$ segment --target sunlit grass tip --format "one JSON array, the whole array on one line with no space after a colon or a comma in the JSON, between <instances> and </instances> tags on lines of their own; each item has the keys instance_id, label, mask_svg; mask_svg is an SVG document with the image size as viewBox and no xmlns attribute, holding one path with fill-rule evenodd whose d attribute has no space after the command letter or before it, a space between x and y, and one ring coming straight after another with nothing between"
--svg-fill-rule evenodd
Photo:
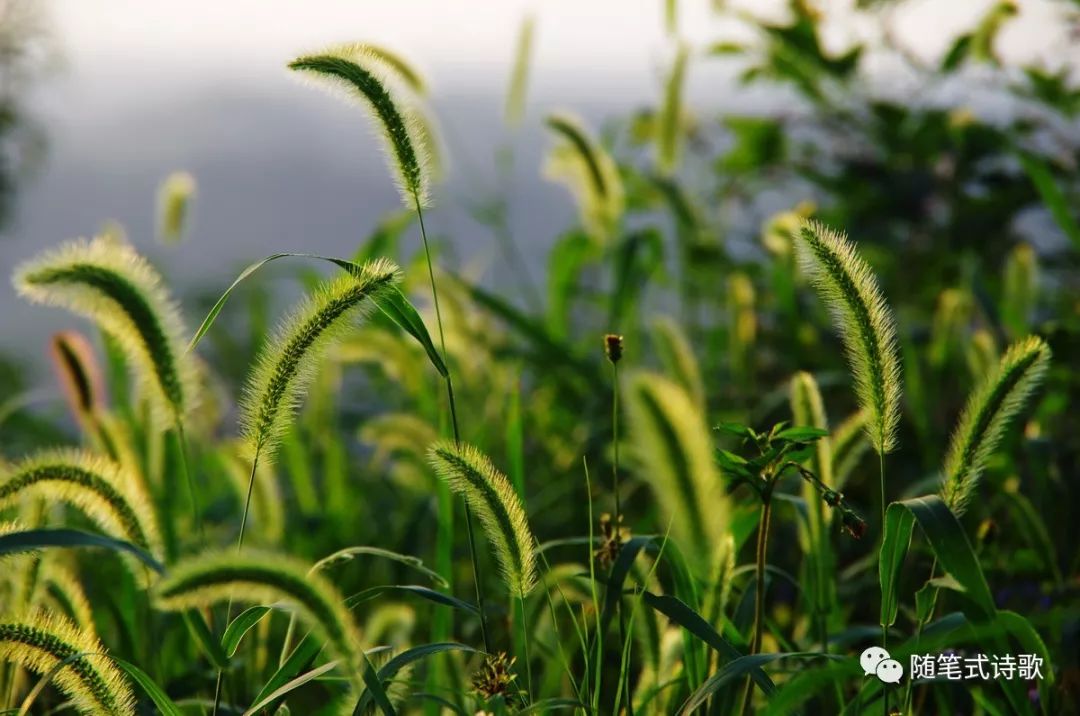
<instances>
[{"instance_id":1,"label":"sunlit grass tip","mask_svg":"<svg viewBox=\"0 0 1080 716\"><path fill-rule=\"evenodd\" d=\"M140 476L125 468L102 457L78 449L49 449L26 458L0 473L0 509L17 504L25 497L37 498L51 504L62 503L70 505L82 512L108 535L134 544L157 556L161 556L161 541L152 505Z\"/></svg>"},{"instance_id":2,"label":"sunlit grass tip","mask_svg":"<svg viewBox=\"0 0 1080 716\"><path fill-rule=\"evenodd\" d=\"M868 412L867 428L871 443L880 456L896 448L901 396L901 371L894 320L871 268L858 254L854 244L843 235L815 221L806 221L794 235L802 266L832 314L846 351L855 381L856 394L860 405Z\"/></svg>"},{"instance_id":3,"label":"sunlit grass tip","mask_svg":"<svg viewBox=\"0 0 1080 716\"><path fill-rule=\"evenodd\" d=\"M1032 394L1042 382L1050 362L1051 350L1041 338L1032 336L1021 340L1009 347L994 370L985 376L969 397L950 442L943 467L943 482L941 490L944 501L957 514L962 514L966 509L988 460L998 445L1011 421L1023 408Z\"/></svg>"},{"instance_id":4,"label":"sunlit grass tip","mask_svg":"<svg viewBox=\"0 0 1080 716\"><path fill-rule=\"evenodd\" d=\"M549 115L544 122L559 140L552 149L545 164L544 173L549 179L564 183L575 197L584 228L597 239L606 240L616 229L625 208L625 193L616 163L609 153L592 138L581 120L569 113L562 112Z\"/></svg>"},{"instance_id":5,"label":"sunlit grass tip","mask_svg":"<svg viewBox=\"0 0 1080 716\"><path fill-rule=\"evenodd\" d=\"M183 239L190 220L190 211L197 187L195 179L189 172L179 171L168 175L158 189L158 237L164 244L177 244Z\"/></svg>"},{"instance_id":6,"label":"sunlit grass tip","mask_svg":"<svg viewBox=\"0 0 1080 716\"><path fill-rule=\"evenodd\" d=\"M629 419L629 443L640 468L640 474L649 485L662 508L662 527L671 518L671 534L689 555L698 555L698 562L706 574L724 557L721 553L728 542L726 538L730 525L731 505L713 456L713 444L703 413L683 387L662 376L642 372L629 377L623 386L624 402Z\"/></svg>"},{"instance_id":7,"label":"sunlit grass tip","mask_svg":"<svg viewBox=\"0 0 1080 716\"><path fill-rule=\"evenodd\" d=\"M395 79L400 80L404 61L392 62L387 52L361 44L335 45L322 51L298 57L288 64L289 69L302 73L328 87L343 92L346 97L357 101L372 113L377 129L387 151L393 176L401 193L403 202L408 208L417 203L427 205L431 177L428 165L431 159L430 140L432 132L413 105L394 87Z\"/></svg>"},{"instance_id":8,"label":"sunlit grass tip","mask_svg":"<svg viewBox=\"0 0 1080 716\"><path fill-rule=\"evenodd\" d=\"M140 387L144 389L156 410L168 424L178 423L197 403L196 372L192 357L184 354L184 328L178 308L169 296L157 271L127 243L100 237L92 240L78 239L46 252L16 268L13 283L18 293L32 302L61 307L88 318L115 339L134 368Z\"/></svg>"},{"instance_id":9,"label":"sunlit grass tip","mask_svg":"<svg viewBox=\"0 0 1080 716\"><path fill-rule=\"evenodd\" d=\"M282 602L297 610L299 618L325 642L333 657L343 661L349 668L351 678L356 679L355 671L360 663L360 632L341 595L333 584L318 572L310 572L311 564L282 553L228 550L212 551L186 558L173 565L155 589L155 602L163 609L177 611L202 608L232 599L255 604Z\"/></svg>"},{"instance_id":10,"label":"sunlit grass tip","mask_svg":"<svg viewBox=\"0 0 1080 716\"><path fill-rule=\"evenodd\" d=\"M381 259L365 263L355 275L346 275L329 282L309 296L279 326L262 348L246 384L240 408L241 431L248 458L272 459L277 445L292 423L295 411L323 356L371 306L373 299L394 285L399 280L399 270L393 263Z\"/></svg>"},{"instance_id":11,"label":"sunlit grass tip","mask_svg":"<svg viewBox=\"0 0 1080 716\"><path fill-rule=\"evenodd\" d=\"M16 664L42 676L52 673L52 683L64 693L78 712L84 714L117 716L134 714L134 696L125 676L110 660L103 645L89 632L81 630L65 618L40 612L35 612L25 615L0 617L0 661Z\"/></svg>"},{"instance_id":12,"label":"sunlit grass tip","mask_svg":"<svg viewBox=\"0 0 1080 716\"><path fill-rule=\"evenodd\" d=\"M452 491L462 496L473 511L479 516L481 524L494 549L501 572L511 594L522 597L530 593L537 582L537 561L534 537L529 526L526 514L519 497L508 480L480 450L468 445L456 445L445 441L434 444L429 450L429 461L440 478L446 482Z\"/></svg>"}]
</instances>

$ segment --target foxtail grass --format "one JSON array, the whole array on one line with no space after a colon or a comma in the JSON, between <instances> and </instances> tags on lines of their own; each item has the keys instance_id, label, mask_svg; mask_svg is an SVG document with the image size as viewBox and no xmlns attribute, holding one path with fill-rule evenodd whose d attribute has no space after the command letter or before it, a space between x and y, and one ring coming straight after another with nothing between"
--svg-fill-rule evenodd
<instances>
[{"instance_id":1,"label":"foxtail grass","mask_svg":"<svg viewBox=\"0 0 1080 716\"><path fill-rule=\"evenodd\" d=\"M559 140L547 158L544 170L545 176L552 180L564 183L575 197L583 226L590 235L601 241L607 241L614 233L625 209L625 194L616 163L609 153L590 136L581 120L567 113L558 113L547 116L546 124Z\"/></svg>"},{"instance_id":2,"label":"foxtail grass","mask_svg":"<svg viewBox=\"0 0 1080 716\"><path fill-rule=\"evenodd\" d=\"M42 451L12 466L0 476L0 509L16 504L28 496L49 502L69 504L82 512L108 535L137 545L159 557L161 553L161 542L151 503L139 476L108 460L80 450L62 449Z\"/></svg>"},{"instance_id":3,"label":"foxtail grass","mask_svg":"<svg viewBox=\"0 0 1080 716\"><path fill-rule=\"evenodd\" d=\"M79 630L92 634L96 633L92 607L81 582L74 572L54 559L49 559L44 566L42 577L47 598L57 608L52 610L66 615Z\"/></svg>"},{"instance_id":4,"label":"foxtail grass","mask_svg":"<svg viewBox=\"0 0 1080 716\"><path fill-rule=\"evenodd\" d=\"M1010 346L994 370L986 375L969 397L949 444L943 467L942 499L956 515L960 515L966 510L988 461L1000 442L1010 424L1042 382L1050 362L1051 352L1046 343L1039 337L1028 337Z\"/></svg>"},{"instance_id":5,"label":"foxtail grass","mask_svg":"<svg viewBox=\"0 0 1080 716\"><path fill-rule=\"evenodd\" d=\"M430 183L430 178L425 166L431 157L415 111L396 97L386 67L391 64L391 72L400 72L400 67L388 62L386 52L374 52L368 45L338 45L323 52L299 57L288 64L289 69L306 74L331 88L342 91L370 111L387 151L391 171L406 206L426 205Z\"/></svg>"},{"instance_id":6,"label":"foxtail grass","mask_svg":"<svg viewBox=\"0 0 1080 716\"><path fill-rule=\"evenodd\" d=\"M514 60L511 73L504 112L505 120L508 126L513 127L519 126L524 115L525 109L529 67L535 31L535 22L533 17L529 16L522 21L518 33Z\"/></svg>"},{"instance_id":7,"label":"foxtail grass","mask_svg":"<svg viewBox=\"0 0 1080 716\"><path fill-rule=\"evenodd\" d=\"M655 349L667 374L683 387L700 411L705 410L705 389L700 368L689 339L684 331L677 322L667 317L660 317L652 323L652 336Z\"/></svg>"},{"instance_id":8,"label":"foxtail grass","mask_svg":"<svg viewBox=\"0 0 1080 716\"><path fill-rule=\"evenodd\" d=\"M462 496L478 518L493 548L503 581L512 595L519 597L527 596L537 584L537 562L534 538L520 499L507 479L482 452L471 446L443 441L432 446L429 452L430 463L439 477L447 483L452 491Z\"/></svg>"},{"instance_id":9,"label":"foxtail grass","mask_svg":"<svg viewBox=\"0 0 1080 716\"><path fill-rule=\"evenodd\" d=\"M686 45L680 43L669 75L665 86L664 99L659 112L657 131L657 168L662 175L669 176L676 170L681 159L684 111L683 104L683 92L689 51Z\"/></svg>"},{"instance_id":10,"label":"foxtail grass","mask_svg":"<svg viewBox=\"0 0 1080 716\"><path fill-rule=\"evenodd\" d=\"M92 715L125 716L134 714L134 696L124 675L110 661L103 646L91 633L80 629L66 619L58 616L37 612L19 616L0 617L0 661L12 663L39 674L53 674L52 681L67 697L79 713Z\"/></svg>"},{"instance_id":11,"label":"foxtail grass","mask_svg":"<svg viewBox=\"0 0 1080 716\"><path fill-rule=\"evenodd\" d=\"M190 220L190 211L197 187L194 177L188 172L181 171L170 174L162 183L158 192L158 237L164 244L177 244L183 239Z\"/></svg>"},{"instance_id":12,"label":"foxtail grass","mask_svg":"<svg viewBox=\"0 0 1080 716\"><path fill-rule=\"evenodd\" d=\"M344 598L330 581L319 573L311 573L309 564L280 553L227 550L219 552L209 552L184 559L172 566L166 576L155 586L155 600L159 607L172 611L183 611L208 607L239 595L245 602L264 603L283 602L296 609L300 620L323 640L333 657L342 661L355 684L360 663L360 632L344 603Z\"/></svg>"},{"instance_id":13,"label":"foxtail grass","mask_svg":"<svg viewBox=\"0 0 1080 716\"><path fill-rule=\"evenodd\" d=\"M827 617L833 600L832 567L831 545L829 541L829 522L818 487L803 479L802 484L802 495L807 507L808 525L805 555L811 578L810 583L814 603L816 636L823 650L827 650ZM794 425L828 430L828 421L818 383L810 373L798 372L792 378L790 388L790 404ZM832 445L829 437L820 437L814 444L814 453L811 463L814 473L825 488L834 489Z\"/></svg>"},{"instance_id":14,"label":"foxtail grass","mask_svg":"<svg viewBox=\"0 0 1080 716\"><path fill-rule=\"evenodd\" d=\"M1033 248L1027 244L1020 244L1011 251L1006 261L1004 271L1003 292L1001 304L1002 320L1012 337L1022 336L1029 331L1038 301L1039 287L1039 271L1038 258Z\"/></svg>"},{"instance_id":15,"label":"foxtail grass","mask_svg":"<svg viewBox=\"0 0 1080 716\"><path fill-rule=\"evenodd\" d=\"M845 348L854 379L858 402L867 413L867 432L875 451L881 456L894 450L900 414L901 372L894 320L871 268L857 253L855 246L843 235L815 221L802 223L795 237L803 268L831 313Z\"/></svg>"},{"instance_id":16,"label":"foxtail grass","mask_svg":"<svg viewBox=\"0 0 1080 716\"><path fill-rule=\"evenodd\" d=\"M802 223L794 238L803 268L831 313L845 348L855 383L855 392L861 409L865 412L868 437L878 456L879 476L881 540L883 544L886 509L886 497L884 456L896 447L902 389L900 364L894 319L870 267L858 254L854 245L843 235L815 221ZM882 623L882 647L887 648L888 637L887 626ZM884 711L888 711L888 692L882 702Z\"/></svg>"},{"instance_id":17,"label":"foxtail grass","mask_svg":"<svg viewBox=\"0 0 1080 716\"><path fill-rule=\"evenodd\" d=\"M196 372L191 356L186 356L183 347L184 328L178 309L166 291L156 270L128 244L100 237L92 240L75 240L25 263L16 269L13 281L18 293L32 302L62 307L89 318L114 339L124 353L156 412L168 426L178 426L197 401Z\"/></svg>"},{"instance_id":18,"label":"foxtail grass","mask_svg":"<svg viewBox=\"0 0 1080 716\"><path fill-rule=\"evenodd\" d=\"M623 385L624 400L629 420L629 439L643 478L650 486L662 509L662 515L671 520L671 533L676 542L689 554L699 556L695 560L704 577L712 572L712 565L725 559L723 554L731 513L730 499L725 490L719 470L714 461L711 437L701 411L683 387L664 377L648 373L637 373Z\"/></svg>"}]
</instances>

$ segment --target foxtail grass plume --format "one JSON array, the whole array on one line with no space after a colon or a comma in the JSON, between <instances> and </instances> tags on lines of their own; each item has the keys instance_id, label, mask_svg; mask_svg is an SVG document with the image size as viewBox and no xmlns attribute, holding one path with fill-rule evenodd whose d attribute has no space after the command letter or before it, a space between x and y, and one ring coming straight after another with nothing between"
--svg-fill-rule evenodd
<instances>
[{"instance_id":1,"label":"foxtail grass plume","mask_svg":"<svg viewBox=\"0 0 1080 716\"><path fill-rule=\"evenodd\" d=\"M591 236L602 241L608 240L616 230L625 208L625 197L622 182L614 158L590 137L582 122L574 116L564 113L548 115L546 123L559 140L552 149L545 164L544 173L549 179L565 183L577 201L583 227Z\"/></svg>"},{"instance_id":2,"label":"foxtail grass plume","mask_svg":"<svg viewBox=\"0 0 1080 716\"><path fill-rule=\"evenodd\" d=\"M64 331L54 334L50 342L50 355L55 373L61 386L71 412L79 423L85 425L97 413L104 408L104 380L92 347L83 335L75 331Z\"/></svg>"},{"instance_id":3,"label":"foxtail grass plume","mask_svg":"<svg viewBox=\"0 0 1080 716\"><path fill-rule=\"evenodd\" d=\"M828 430L828 421L818 383L811 374L801 370L793 376L790 386L790 405L794 425ZM814 442L814 456L815 474L822 483L829 488L833 488L833 461L831 441L829 437L823 437ZM805 492L808 499L816 499L814 487L804 482Z\"/></svg>"},{"instance_id":4,"label":"foxtail grass plume","mask_svg":"<svg viewBox=\"0 0 1080 716\"><path fill-rule=\"evenodd\" d=\"M528 16L521 22L516 45L515 57L508 87L504 116L507 125L511 127L519 126L524 115L529 68L535 30L534 17Z\"/></svg>"},{"instance_id":5,"label":"foxtail grass plume","mask_svg":"<svg viewBox=\"0 0 1080 716\"><path fill-rule=\"evenodd\" d=\"M346 275L328 283L306 299L277 329L261 350L245 388L240 410L241 431L249 457L272 460L278 444L291 425L295 411L323 356L372 304L372 300L394 285L400 276L397 267L384 259L365 263L355 275Z\"/></svg>"},{"instance_id":6,"label":"foxtail grass plume","mask_svg":"<svg viewBox=\"0 0 1080 716\"><path fill-rule=\"evenodd\" d=\"M439 477L446 482L452 491L462 496L468 505L479 518L484 531L493 547L500 571L509 590L514 596L523 597L531 592L537 582L537 560L535 550L535 539L530 529L525 511L516 492L508 480L481 451L471 446L442 441L435 444L429 450L429 461Z\"/></svg>"},{"instance_id":7,"label":"foxtail grass plume","mask_svg":"<svg viewBox=\"0 0 1080 716\"><path fill-rule=\"evenodd\" d=\"M833 488L840 491L870 446L866 425L866 418L867 414L863 409L859 409L839 424L833 431L829 437L832 455L832 474L834 482Z\"/></svg>"},{"instance_id":8,"label":"foxtail grass plume","mask_svg":"<svg viewBox=\"0 0 1080 716\"><path fill-rule=\"evenodd\" d=\"M356 671L360 662L360 632L344 602L344 597L329 580L317 572L310 572L310 564L281 553L227 550L219 552L209 552L186 558L172 566L155 588L155 602L163 609L177 611L203 608L232 599L253 603L283 602L297 610L299 618L325 642L330 653L349 667L351 678L356 681Z\"/></svg>"},{"instance_id":9,"label":"foxtail grass plume","mask_svg":"<svg viewBox=\"0 0 1080 716\"><path fill-rule=\"evenodd\" d=\"M895 449L900 410L901 388L901 372L894 321L871 269L857 253L854 245L843 235L815 221L809 221L802 224L795 238L803 268L832 314L845 348L855 381L856 393L860 405L867 413L867 431L872 445L880 456Z\"/></svg>"},{"instance_id":10,"label":"foxtail grass plume","mask_svg":"<svg viewBox=\"0 0 1080 716\"><path fill-rule=\"evenodd\" d=\"M23 498L32 497L51 503L64 503L76 508L87 516L104 532L112 537L130 542L157 556L161 556L161 543L156 521L150 500L140 477L124 467L88 452L71 449L42 451L15 464L0 474L0 509L18 504Z\"/></svg>"},{"instance_id":11,"label":"foxtail grass plume","mask_svg":"<svg viewBox=\"0 0 1080 716\"><path fill-rule=\"evenodd\" d=\"M164 244L177 244L183 239L190 221L190 211L197 187L194 177L188 172L181 171L170 174L162 183L158 192L158 237Z\"/></svg>"},{"instance_id":12,"label":"foxtail grass plume","mask_svg":"<svg viewBox=\"0 0 1080 716\"><path fill-rule=\"evenodd\" d=\"M731 505L713 456L713 445L703 414L684 388L663 376L639 372L624 384L624 401L629 419L629 442L641 467L640 474L649 484L662 509L661 531L670 517L672 538L703 568L702 574L709 575L717 562L725 559L723 551L730 525Z\"/></svg>"},{"instance_id":13,"label":"foxtail grass plume","mask_svg":"<svg viewBox=\"0 0 1080 716\"><path fill-rule=\"evenodd\" d=\"M1028 337L1009 347L993 372L987 374L969 397L950 442L943 468L942 498L954 513L961 514L965 511L989 458L993 453L1013 418L1022 410L1032 394L1042 382L1050 361L1051 353L1046 343L1039 337Z\"/></svg>"},{"instance_id":14,"label":"foxtail grass plume","mask_svg":"<svg viewBox=\"0 0 1080 716\"><path fill-rule=\"evenodd\" d=\"M370 45L337 45L319 53L302 56L289 63L289 69L303 73L331 88L343 91L347 97L357 100L370 112L387 151L391 170L406 206L427 205L430 182L428 163L431 158L430 143L431 132L414 107L404 98L398 96L393 85L394 75L401 76L401 63L389 62L385 51L373 51Z\"/></svg>"},{"instance_id":15,"label":"foxtail grass plume","mask_svg":"<svg viewBox=\"0 0 1080 716\"><path fill-rule=\"evenodd\" d=\"M684 112L682 97L689 51L686 45L680 43L665 88L664 101L660 109L658 120L657 155L657 168L662 175L669 176L676 170L681 159L682 147Z\"/></svg>"},{"instance_id":16,"label":"foxtail grass plume","mask_svg":"<svg viewBox=\"0 0 1080 716\"><path fill-rule=\"evenodd\" d=\"M135 699L126 678L105 653L105 647L89 632L83 631L64 618L39 612L33 612L25 615L0 617L0 661L20 666L40 675L52 674L52 683L65 694L79 713L95 716L126 716L134 714Z\"/></svg>"},{"instance_id":17,"label":"foxtail grass plume","mask_svg":"<svg viewBox=\"0 0 1080 716\"><path fill-rule=\"evenodd\" d=\"M15 271L14 284L19 294L33 302L62 307L89 318L116 341L133 367L139 383L162 420L171 425L177 425L197 403L196 372L192 358L184 352L184 329L178 309L167 293L157 272L128 244L100 237L91 241L79 240L67 243L19 266Z\"/></svg>"},{"instance_id":18,"label":"foxtail grass plume","mask_svg":"<svg viewBox=\"0 0 1080 716\"><path fill-rule=\"evenodd\" d=\"M1030 329L1038 298L1039 284L1039 268L1037 255L1029 244L1020 244L1011 251L1006 261L1004 272L1003 293L1001 305L1002 321L1013 337L1025 335Z\"/></svg>"},{"instance_id":19,"label":"foxtail grass plume","mask_svg":"<svg viewBox=\"0 0 1080 716\"><path fill-rule=\"evenodd\" d=\"M654 346L666 373L684 388L700 411L705 411L705 390L700 368L689 339L679 324L668 317L659 317L652 322L652 336Z\"/></svg>"},{"instance_id":20,"label":"foxtail grass plume","mask_svg":"<svg viewBox=\"0 0 1080 716\"><path fill-rule=\"evenodd\" d=\"M46 600L52 607L51 611L65 614L79 630L93 634L95 630L92 607L83 587L76 574L67 567L62 565L55 557L46 561L42 571Z\"/></svg>"}]
</instances>

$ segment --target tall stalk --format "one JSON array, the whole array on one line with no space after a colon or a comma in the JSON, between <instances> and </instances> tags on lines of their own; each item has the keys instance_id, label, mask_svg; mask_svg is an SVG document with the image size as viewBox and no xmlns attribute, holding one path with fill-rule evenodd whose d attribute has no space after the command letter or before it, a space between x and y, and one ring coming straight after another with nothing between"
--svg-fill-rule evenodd
<instances>
[{"instance_id":1,"label":"tall stalk","mask_svg":"<svg viewBox=\"0 0 1080 716\"><path fill-rule=\"evenodd\" d=\"M419 194L414 189L412 193L422 239L440 342L440 350L447 365L447 374L445 380L450 415L455 444L459 445L461 441L452 381L450 373L441 311L434 271ZM465 503L465 512L469 549L473 571L475 592L479 614L481 633L485 651L491 654L491 646L487 628L486 615L481 585L482 577L476 550L472 513L470 507Z\"/></svg>"},{"instance_id":2,"label":"tall stalk","mask_svg":"<svg viewBox=\"0 0 1080 716\"><path fill-rule=\"evenodd\" d=\"M755 600L753 633L748 655L759 653L763 637L765 584L765 575L767 560L768 535L770 526L772 509L771 498L772 485L768 484L763 492L755 555ZM754 685L752 679L748 678L744 690L740 712L744 716L750 713Z\"/></svg>"}]
</instances>

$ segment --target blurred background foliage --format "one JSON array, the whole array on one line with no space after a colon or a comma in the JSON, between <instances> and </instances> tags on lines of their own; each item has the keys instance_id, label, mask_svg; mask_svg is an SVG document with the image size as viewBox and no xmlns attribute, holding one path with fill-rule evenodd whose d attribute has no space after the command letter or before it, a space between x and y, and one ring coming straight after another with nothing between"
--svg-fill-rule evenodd
<instances>
[{"instance_id":1,"label":"blurred background foliage","mask_svg":"<svg viewBox=\"0 0 1080 716\"><path fill-rule=\"evenodd\" d=\"M505 272L498 291L486 286L442 241L443 278L448 355L455 374L464 439L483 448L522 487L533 528L541 542L589 532L582 463L589 465L595 513L612 510L611 490L597 477L610 471L611 381L601 342L606 332L625 336L624 366L662 371L699 400L712 424L733 419L761 428L790 418L787 382L800 369L815 374L833 428L854 411L842 347L796 269L789 231L810 215L847 231L876 272L898 319L906 385L898 453L890 459L889 499L934 492L950 431L971 388L1011 340L1036 332L1050 343L1055 361L1037 406L994 459L980 497L964 518L999 604L1029 616L1058 660L1061 710L1080 701L1077 659L1080 553L1075 537L1080 464L1080 230L1079 215L1080 99L1076 44L1061 48L1059 65L1016 66L998 57L994 39L1023 8L1023 3L995 2L936 59L912 54L890 20L901 1L859 2L852 11L872 39L847 47L826 46L821 11L808 1L792 0L779 20L713 4L738 22L742 32L694 47L679 39L679 2L667 0L670 53L661 103L609 120L592 132L621 184L619 201L603 207L553 145L545 173L567 183L582 219L558 236L541 267L524 260L510 205L512 184L467 200L469 212L492 232ZM263 541L315 559L348 544L372 544L421 557L459 586L471 579L461 544L448 556L436 547L452 537L423 455L432 438L447 431L438 383L421 348L403 341L393 325L376 319L354 333L322 370L275 470L283 514L264 518ZM228 532L240 495L218 477L226 467L234 399L251 359L284 305L277 294L282 281L245 283L200 349L209 388L196 471L209 494L208 521ZM35 34L20 28L30 4L0 4L0 222L17 172L40 142L17 104ZM782 110L769 114L703 114L681 100L684 79L706 63L734 63L744 84L783 93ZM34 445L78 439L55 407L27 411L16 369L0 363L2 451L9 460ZM844 624L875 625L877 576L868 541L837 540ZM411 214L389 214L353 257L395 256L406 269L409 294L423 297L427 279ZM633 534L663 532L651 495L630 479L621 509ZM874 523L877 469L869 458L856 464L843 492ZM797 639L796 591L779 582L770 607L775 630ZM794 521L778 524L771 561L794 575L800 568ZM345 592L404 577L393 565L339 573ZM431 610L421 605L407 615L376 612L406 634L428 632ZM131 411L126 384L102 357L112 411ZM1072 39L1080 32L1080 6L1062 1L1054 9ZM513 131L491 158L505 177L516 160ZM581 563L580 547L556 546L547 554L552 563ZM882 86L867 66L888 61L901 79ZM217 299L217 290L186 306L190 325ZM974 89L993 100L991 111L955 101ZM180 661L164 668L170 684L188 678ZM93 598L109 602L108 583L95 578ZM298 268L299 285L313 285L322 274Z\"/></svg>"}]
</instances>

